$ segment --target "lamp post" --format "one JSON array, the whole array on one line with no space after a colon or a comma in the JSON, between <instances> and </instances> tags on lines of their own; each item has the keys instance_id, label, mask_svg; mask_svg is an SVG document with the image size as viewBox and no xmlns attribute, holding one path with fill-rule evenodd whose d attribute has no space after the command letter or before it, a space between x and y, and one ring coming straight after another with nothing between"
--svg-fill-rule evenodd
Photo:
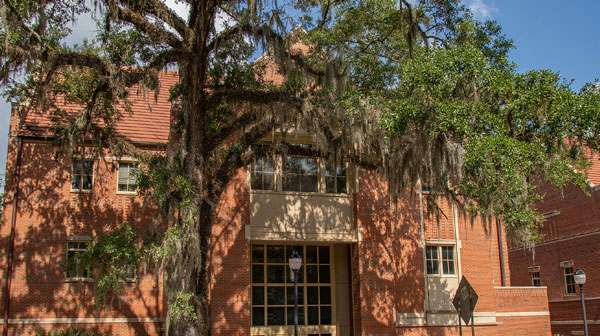
<instances>
[{"instance_id":1,"label":"lamp post","mask_svg":"<svg viewBox=\"0 0 600 336\"><path fill-rule=\"evenodd\" d=\"M586 279L586 275L580 267L579 266L577 270L574 274L574 279L575 283L579 285L580 290L581 302L582 306L583 318L584 330L585 336L588 336L588 330L586 316L585 302L584 295L583 286L585 283Z\"/></svg>"},{"instance_id":2,"label":"lamp post","mask_svg":"<svg viewBox=\"0 0 600 336\"><path fill-rule=\"evenodd\" d=\"M301 267L302 263L302 258L294 247L292 254L289 259L289 265L291 273L291 277L294 282L294 336L298 336L298 278L297 274Z\"/></svg>"}]
</instances>

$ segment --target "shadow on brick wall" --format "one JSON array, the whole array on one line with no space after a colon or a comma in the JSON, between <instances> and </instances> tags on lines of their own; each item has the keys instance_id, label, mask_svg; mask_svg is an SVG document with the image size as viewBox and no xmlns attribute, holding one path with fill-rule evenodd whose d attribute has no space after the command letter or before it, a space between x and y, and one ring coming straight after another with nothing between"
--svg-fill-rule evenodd
<instances>
[{"instance_id":1,"label":"shadow on brick wall","mask_svg":"<svg viewBox=\"0 0 600 336\"><path fill-rule=\"evenodd\" d=\"M94 162L94 180L93 191L89 193L70 192L71 164L65 156L58 155L55 148L48 144L24 143L22 155L21 177L13 273L12 277L10 319L46 318L161 318L159 283L159 277L149 268L138 270L136 281L128 283L119 297L109 297L107 305L99 313L94 310L93 283L84 281L68 281L64 273L67 251L67 242L76 239L84 241L114 229L124 222L128 222L141 236L147 235L155 208L139 197L116 194L116 175L117 163L98 160ZM158 334L160 325L151 323L113 324L106 323L95 325L78 325L78 327L116 335L131 333L144 336ZM67 329L70 325L36 324L10 324L10 332L18 335L31 333L35 330L56 328ZM2 247L7 247L13 196L8 191L2 233ZM12 181L8 181L7 191L13 190ZM7 171L13 172L10 161ZM14 154L14 148L8 155Z\"/></svg>"}]
</instances>

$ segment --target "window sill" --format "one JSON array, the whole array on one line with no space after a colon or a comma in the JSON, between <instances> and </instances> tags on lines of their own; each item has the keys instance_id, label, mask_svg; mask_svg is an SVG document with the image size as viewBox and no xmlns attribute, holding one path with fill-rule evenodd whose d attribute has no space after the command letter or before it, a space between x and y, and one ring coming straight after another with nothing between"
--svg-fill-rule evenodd
<instances>
[{"instance_id":1,"label":"window sill","mask_svg":"<svg viewBox=\"0 0 600 336\"><path fill-rule=\"evenodd\" d=\"M337 198L339 197L344 198L352 198L352 194L336 193L331 193L311 192L289 191L262 190L252 190L251 188L251 193L262 194L275 194L282 195L305 196L313 196Z\"/></svg>"},{"instance_id":2,"label":"window sill","mask_svg":"<svg viewBox=\"0 0 600 336\"><path fill-rule=\"evenodd\" d=\"M68 278L63 280L66 283L90 283L94 282L94 279L90 278Z\"/></svg>"},{"instance_id":3,"label":"window sill","mask_svg":"<svg viewBox=\"0 0 600 336\"><path fill-rule=\"evenodd\" d=\"M76 189L72 189L71 188L70 193L83 194L89 194L93 193L93 190L84 190Z\"/></svg>"},{"instance_id":4,"label":"window sill","mask_svg":"<svg viewBox=\"0 0 600 336\"><path fill-rule=\"evenodd\" d=\"M427 274L428 277L441 278L458 278L458 275L456 274L449 275L431 274Z\"/></svg>"},{"instance_id":5,"label":"window sill","mask_svg":"<svg viewBox=\"0 0 600 336\"><path fill-rule=\"evenodd\" d=\"M116 195L129 196L138 196L138 192L137 191L135 192L118 191L117 191L116 194Z\"/></svg>"}]
</instances>

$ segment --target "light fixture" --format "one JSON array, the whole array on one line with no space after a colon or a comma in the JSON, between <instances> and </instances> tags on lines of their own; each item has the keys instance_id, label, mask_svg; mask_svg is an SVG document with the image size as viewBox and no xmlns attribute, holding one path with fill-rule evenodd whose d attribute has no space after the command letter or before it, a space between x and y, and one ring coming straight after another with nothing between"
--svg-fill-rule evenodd
<instances>
[{"instance_id":1,"label":"light fixture","mask_svg":"<svg viewBox=\"0 0 600 336\"><path fill-rule=\"evenodd\" d=\"M301 267L302 263L302 258L298 253L296 248L294 248L292 254L289 259L289 265L291 273L292 279L294 282L294 332L295 336L298 336L298 278L297 274Z\"/></svg>"},{"instance_id":2,"label":"light fixture","mask_svg":"<svg viewBox=\"0 0 600 336\"><path fill-rule=\"evenodd\" d=\"M584 285L586 280L586 275L584 271L579 267L575 273L574 274L574 280L576 284L580 285Z\"/></svg>"}]
</instances>

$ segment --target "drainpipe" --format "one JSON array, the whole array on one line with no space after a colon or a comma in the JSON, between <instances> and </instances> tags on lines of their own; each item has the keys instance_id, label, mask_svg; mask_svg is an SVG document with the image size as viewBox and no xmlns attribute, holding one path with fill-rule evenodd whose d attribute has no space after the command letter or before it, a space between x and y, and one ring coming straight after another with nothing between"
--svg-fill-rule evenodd
<instances>
[{"instance_id":1,"label":"drainpipe","mask_svg":"<svg viewBox=\"0 0 600 336\"><path fill-rule=\"evenodd\" d=\"M16 219L18 207L18 194L20 178L21 155L22 149L22 139L20 135L17 135L18 142L17 147L17 152L16 163L14 173L15 180L14 183L11 220L11 228L9 242L7 267L6 271L7 279L4 296L5 300L4 305L4 311L3 336L8 336L8 325L10 301L10 295L13 263L15 243L15 237Z\"/></svg>"},{"instance_id":2,"label":"drainpipe","mask_svg":"<svg viewBox=\"0 0 600 336\"><path fill-rule=\"evenodd\" d=\"M418 194L419 198L419 209L421 238L422 256L422 264L425 269L426 262L426 252L425 231L424 214L423 195L421 186L421 182L419 182L419 189L420 189ZM424 311L426 317L429 309L429 299L428 276L426 270L423 270L424 276L423 274L424 280L424 292L425 296L424 303Z\"/></svg>"},{"instance_id":3,"label":"drainpipe","mask_svg":"<svg viewBox=\"0 0 600 336\"><path fill-rule=\"evenodd\" d=\"M499 258L500 262L501 280L501 286L506 286L505 272L505 268L503 250L503 244L502 231L500 221L497 217L496 220L497 232L498 238Z\"/></svg>"}]
</instances>

